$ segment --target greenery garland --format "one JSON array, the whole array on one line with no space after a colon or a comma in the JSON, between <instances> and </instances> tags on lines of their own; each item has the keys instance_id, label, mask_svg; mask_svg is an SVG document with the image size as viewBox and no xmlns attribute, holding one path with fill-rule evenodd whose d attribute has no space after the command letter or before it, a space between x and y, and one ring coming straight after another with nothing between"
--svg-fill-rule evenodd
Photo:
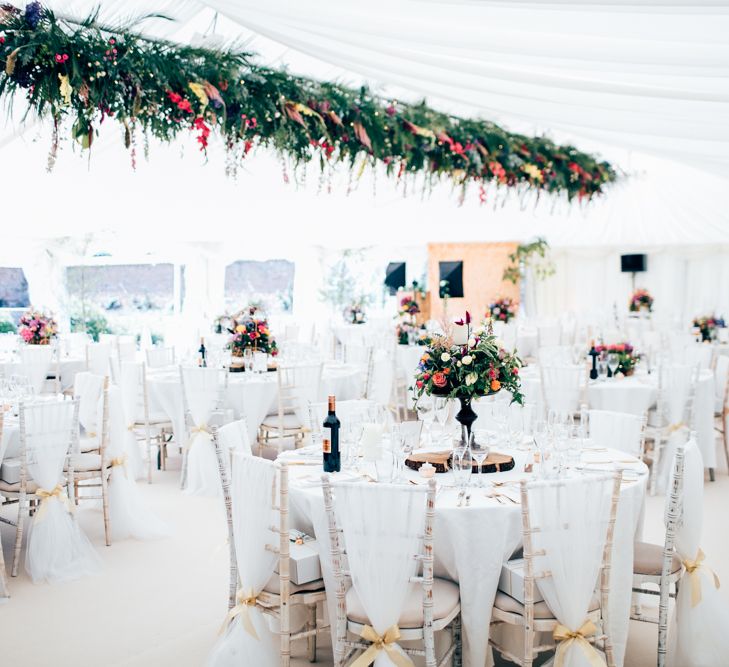
<instances>
[{"instance_id":1,"label":"greenery garland","mask_svg":"<svg viewBox=\"0 0 729 667\"><path fill-rule=\"evenodd\" d=\"M315 81L251 63L251 55L230 50L216 51L143 38L126 28L112 29L98 24L95 15L77 24L58 17L35 1L22 10L7 4L0 7L0 98L23 92L31 110L54 121L54 139L48 160L51 169L57 154L59 128L70 118L73 135L84 147L90 147L100 125L108 118L120 123L134 164L137 131L168 142L183 132L194 132L201 150L205 152L212 130L222 133L228 153L228 165L234 168L257 145L268 146L290 157L296 165L318 157L323 171L330 161L347 162L358 178L366 166L379 160L387 166L387 173L399 179L406 174L423 172L430 177L448 176L461 186L476 182L483 203L489 181L505 187L567 194L568 198L591 198L617 177L613 167L569 146L559 146L544 137L531 138L507 132L491 122L450 117L422 104L411 105L381 99L365 87L355 90L337 84Z\"/></svg>"}]
</instances>

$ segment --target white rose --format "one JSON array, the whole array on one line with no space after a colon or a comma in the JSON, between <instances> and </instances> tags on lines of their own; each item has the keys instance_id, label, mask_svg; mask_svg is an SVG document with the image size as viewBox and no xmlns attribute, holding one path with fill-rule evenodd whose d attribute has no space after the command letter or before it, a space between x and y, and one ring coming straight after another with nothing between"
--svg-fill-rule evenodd
<instances>
[{"instance_id":1,"label":"white rose","mask_svg":"<svg viewBox=\"0 0 729 667\"><path fill-rule=\"evenodd\" d=\"M444 362L448 362L450 359L451 358L449 353L445 352L441 354L441 361Z\"/></svg>"},{"instance_id":2,"label":"white rose","mask_svg":"<svg viewBox=\"0 0 729 667\"><path fill-rule=\"evenodd\" d=\"M476 383L478 376L476 373L470 373L466 376L465 380L466 386L470 386Z\"/></svg>"},{"instance_id":3,"label":"white rose","mask_svg":"<svg viewBox=\"0 0 729 667\"><path fill-rule=\"evenodd\" d=\"M468 342L468 346L472 348L475 347L476 343L476 339L472 337L471 337Z\"/></svg>"},{"instance_id":4,"label":"white rose","mask_svg":"<svg viewBox=\"0 0 729 667\"><path fill-rule=\"evenodd\" d=\"M500 309L497 307L496 306L493 310L493 312L496 316L497 315L500 313Z\"/></svg>"},{"instance_id":5,"label":"white rose","mask_svg":"<svg viewBox=\"0 0 729 667\"><path fill-rule=\"evenodd\" d=\"M462 362L461 361L457 361L457 367L461 367L462 366Z\"/></svg>"},{"instance_id":6,"label":"white rose","mask_svg":"<svg viewBox=\"0 0 729 667\"><path fill-rule=\"evenodd\" d=\"M472 362L472 357L469 355L465 355L462 360L463 365L470 365Z\"/></svg>"}]
</instances>

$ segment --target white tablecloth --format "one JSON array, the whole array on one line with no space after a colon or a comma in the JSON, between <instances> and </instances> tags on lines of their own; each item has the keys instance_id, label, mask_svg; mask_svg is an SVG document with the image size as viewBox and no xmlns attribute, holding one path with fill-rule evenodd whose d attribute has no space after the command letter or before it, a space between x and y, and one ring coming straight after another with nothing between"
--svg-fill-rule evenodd
<instances>
[{"instance_id":1,"label":"white tablecloth","mask_svg":"<svg viewBox=\"0 0 729 667\"><path fill-rule=\"evenodd\" d=\"M641 372L640 365L635 376L611 379L603 381L588 381L588 375L586 370L583 392L583 401L592 409L606 409L610 406L622 406L620 411L636 414L641 414L650 407L656 406L657 394L658 373L649 374ZM697 441L706 468L716 468L716 445L714 427L714 414L715 398L714 373L710 370L702 370L699 376L694 402L695 422ZM541 381L537 365L530 365L522 370L522 391L526 402L538 406L542 404Z\"/></svg>"},{"instance_id":2,"label":"white tablecloth","mask_svg":"<svg viewBox=\"0 0 729 667\"><path fill-rule=\"evenodd\" d=\"M462 609L464 648L464 666L469 667L482 667L487 661L489 622L502 564L521 545L521 505L503 505L478 490L474 491L470 507L457 508L457 493L453 488L438 492L436 504L435 539L435 574L459 582ZM647 480L647 468L639 461L634 467L642 472L639 480L624 484L616 523L611 576L610 622L617 663L622 664L628 633L632 581L633 545L636 531L640 523ZM290 492L292 525L316 537L319 544L322 569L329 598L330 618L335 618L336 603L329 559L328 531L320 482L321 469L313 466L291 466L290 471L291 488ZM523 478L523 459L517 454L517 465L513 471L483 476L491 481ZM614 459L624 459L626 454L613 452ZM451 481L446 474L438 478L446 484ZM412 479L419 479L414 473L407 471Z\"/></svg>"},{"instance_id":3,"label":"white tablecloth","mask_svg":"<svg viewBox=\"0 0 729 667\"><path fill-rule=\"evenodd\" d=\"M276 410L278 389L276 373L251 374L247 373L234 373L229 375L225 408L231 409L236 419L245 418L248 426L251 442L255 441L258 429L267 415ZM180 443L184 441L184 414L179 371L176 367L150 371L148 377L150 412L161 411L169 417L172 422L176 441ZM363 375L361 370L354 366L342 364L326 364L323 370L320 400L324 401L327 395L335 395L338 400L348 400L361 398Z\"/></svg>"},{"instance_id":4,"label":"white tablecloth","mask_svg":"<svg viewBox=\"0 0 729 667\"><path fill-rule=\"evenodd\" d=\"M75 375L79 372L85 370L86 365L85 360L79 358L69 357L67 358L62 358L60 362L60 372L61 388L66 389L73 386ZM0 374L9 377L14 374L20 374L22 371L22 365L17 358L0 360ZM48 374L55 375L57 365L53 363L50 368Z\"/></svg>"}]
</instances>

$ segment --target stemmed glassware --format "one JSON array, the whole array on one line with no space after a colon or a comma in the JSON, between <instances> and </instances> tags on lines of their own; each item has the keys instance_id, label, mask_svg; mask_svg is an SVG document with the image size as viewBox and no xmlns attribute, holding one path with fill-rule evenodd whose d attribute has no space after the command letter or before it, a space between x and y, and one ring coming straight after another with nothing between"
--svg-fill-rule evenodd
<instances>
[{"instance_id":1,"label":"stemmed glassware","mask_svg":"<svg viewBox=\"0 0 729 667\"><path fill-rule=\"evenodd\" d=\"M612 376L614 377L619 367L619 356L614 353L609 353L607 356L607 365L609 369Z\"/></svg>"},{"instance_id":2,"label":"stemmed glassware","mask_svg":"<svg viewBox=\"0 0 729 667\"><path fill-rule=\"evenodd\" d=\"M477 464L478 479L476 485L482 488L484 485L481 479L483 462L487 457L490 451L490 446L495 437L495 433L485 430L476 430L470 446L472 456Z\"/></svg>"},{"instance_id":3,"label":"stemmed glassware","mask_svg":"<svg viewBox=\"0 0 729 667\"><path fill-rule=\"evenodd\" d=\"M607 370L608 368L607 361L600 356L597 360L598 380L602 381L606 380L607 376Z\"/></svg>"},{"instance_id":4,"label":"stemmed glassware","mask_svg":"<svg viewBox=\"0 0 729 667\"><path fill-rule=\"evenodd\" d=\"M505 443L506 437L506 426L509 415L509 405L502 401L494 401L492 405L492 417L498 428L498 438L499 444Z\"/></svg>"},{"instance_id":5,"label":"stemmed glassware","mask_svg":"<svg viewBox=\"0 0 729 667\"><path fill-rule=\"evenodd\" d=\"M470 447L466 447L460 456L453 458L453 470L455 486L459 489L460 497L464 494L469 484L472 472L473 460Z\"/></svg>"},{"instance_id":6,"label":"stemmed glassware","mask_svg":"<svg viewBox=\"0 0 729 667\"><path fill-rule=\"evenodd\" d=\"M435 402L434 397L424 395L418 399L417 405L416 405L418 417L425 424L426 436L426 441L428 445L432 445L432 427L435 417Z\"/></svg>"},{"instance_id":7,"label":"stemmed glassware","mask_svg":"<svg viewBox=\"0 0 729 667\"><path fill-rule=\"evenodd\" d=\"M418 421L411 421L393 425L391 432L391 445L397 461L397 473L394 481L399 482L404 480L403 470L405 461L412 452L419 445L423 422Z\"/></svg>"},{"instance_id":8,"label":"stemmed glassware","mask_svg":"<svg viewBox=\"0 0 729 667\"><path fill-rule=\"evenodd\" d=\"M450 410L450 404L449 399L442 397L436 397L434 405L435 417L440 427L440 433L439 442L443 441L445 437L445 426L449 416Z\"/></svg>"},{"instance_id":9,"label":"stemmed glassware","mask_svg":"<svg viewBox=\"0 0 729 667\"><path fill-rule=\"evenodd\" d=\"M549 425L544 419L540 419L535 423L534 430L534 441L538 451L539 457L539 464L538 469L545 477L548 469L546 460L548 452L547 450L549 439Z\"/></svg>"}]
</instances>

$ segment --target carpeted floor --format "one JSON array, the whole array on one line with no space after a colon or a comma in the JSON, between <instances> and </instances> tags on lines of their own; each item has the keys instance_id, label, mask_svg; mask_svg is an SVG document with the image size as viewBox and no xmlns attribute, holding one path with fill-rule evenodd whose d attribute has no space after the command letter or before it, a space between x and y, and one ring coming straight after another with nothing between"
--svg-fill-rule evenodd
<instances>
[{"instance_id":1,"label":"carpeted floor","mask_svg":"<svg viewBox=\"0 0 729 667\"><path fill-rule=\"evenodd\" d=\"M173 526L174 537L153 542L119 541L108 548L104 546L101 511L82 507L78 513L81 524L103 557L104 567L101 575L63 584L34 586L21 567L19 576L10 580L11 599L0 607L0 664L21 667L153 667L197 667L203 665L226 612L228 575L225 525L221 500L182 496L178 486L178 472L156 473L154 485L141 484L150 508ZM725 510L729 497L729 477L722 467L715 483L706 482L704 527L702 545L709 562L723 581L729 581L729 538L726 531ZM656 627L632 622L625 667L650 667L655 664ZM644 539L661 542L663 497L647 499ZM10 570L14 529L0 523L6 564ZM331 665L331 653L328 643L320 647L319 664ZM294 646L295 666L309 664L303 657L304 646ZM4 507L1 513L11 517L16 510Z\"/></svg>"}]
</instances>

